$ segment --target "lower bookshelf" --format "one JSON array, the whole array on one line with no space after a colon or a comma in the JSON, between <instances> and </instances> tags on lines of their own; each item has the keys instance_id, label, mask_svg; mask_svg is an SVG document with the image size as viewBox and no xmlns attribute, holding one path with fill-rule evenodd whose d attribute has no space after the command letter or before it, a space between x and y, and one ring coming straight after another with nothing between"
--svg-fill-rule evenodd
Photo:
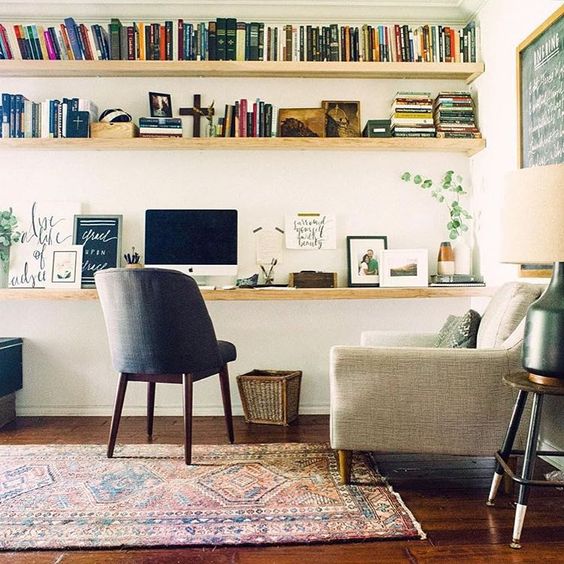
<instances>
[{"instance_id":1,"label":"lower bookshelf","mask_svg":"<svg viewBox=\"0 0 564 564\"><path fill-rule=\"evenodd\" d=\"M421 298L448 298L489 297L494 293L494 288L486 287L474 287L438 288L421 287L417 288L284 288L263 289L205 290L202 293L206 301L247 301L314 300L337 300L390 299ZM0 294L0 301L17 300L26 300L49 301L53 300L72 301L91 301L99 299L96 289L68 290L29 289L1 289Z\"/></svg>"}]
</instances>

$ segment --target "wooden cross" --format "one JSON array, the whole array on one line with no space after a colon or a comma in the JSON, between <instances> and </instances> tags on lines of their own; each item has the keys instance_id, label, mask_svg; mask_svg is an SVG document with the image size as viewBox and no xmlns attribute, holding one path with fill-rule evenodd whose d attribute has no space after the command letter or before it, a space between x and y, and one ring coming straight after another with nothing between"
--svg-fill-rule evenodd
<instances>
[{"instance_id":1,"label":"wooden cross","mask_svg":"<svg viewBox=\"0 0 564 564\"><path fill-rule=\"evenodd\" d=\"M194 100L193 107L189 108L179 108L179 114L182 116L192 116L194 121L193 122L193 137L200 137L200 119L209 115L211 109L201 107L201 94L194 94Z\"/></svg>"}]
</instances>

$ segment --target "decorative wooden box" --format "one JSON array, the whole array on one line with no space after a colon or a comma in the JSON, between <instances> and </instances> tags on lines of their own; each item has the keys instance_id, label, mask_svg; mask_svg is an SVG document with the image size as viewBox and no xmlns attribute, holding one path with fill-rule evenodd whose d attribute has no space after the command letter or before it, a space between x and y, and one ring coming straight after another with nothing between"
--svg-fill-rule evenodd
<instances>
[{"instance_id":1,"label":"decorative wooden box","mask_svg":"<svg viewBox=\"0 0 564 564\"><path fill-rule=\"evenodd\" d=\"M300 288L333 288L337 287L337 273L331 272L301 271L301 272L289 274L289 286Z\"/></svg>"},{"instance_id":2,"label":"decorative wooden box","mask_svg":"<svg viewBox=\"0 0 564 564\"><path fill-rule=\"evenodd\" d=\"M16 415L15 410L15 394L14 392L22 388L22 344L23 342L21 338L0 338L0 427L15 419Z\"/></svg>"},{"instance_id":3,"label":"decorative wooden box","mask_svg":"<svg viewBox=\"0 0 564 564\"><path fill-rule=\"evenodd\" d=\"M253 371L237 376L237 381L246 423L254 423L284 425L288 425L299 416L299 401L302 371L251 370Z\"/></svg>"},{"instance_id":4,"label":"decorative wooden box","mask_svg":"<svg viewBox=\"0 0 564 564\"><path fill-rule=\"evenodd\" d=\"M137 125L132 122L117 122L111 123L99 122L95 122L90 125L90 132L91 138L117 139L126 138L131 138L138 137L139 133Z\"/></svg>"}]
</instances>

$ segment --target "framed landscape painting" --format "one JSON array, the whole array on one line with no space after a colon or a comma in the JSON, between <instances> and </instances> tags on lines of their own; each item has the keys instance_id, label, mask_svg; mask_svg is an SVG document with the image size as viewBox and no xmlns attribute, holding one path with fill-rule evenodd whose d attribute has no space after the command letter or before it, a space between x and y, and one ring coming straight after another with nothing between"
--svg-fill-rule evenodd
<instances>
[{"instance_id":1,"label":"framed landscape painting","mask_svg":"<svg viewBox=\"0 0 564 564\"><path fill-rule=\"evenodd\" d=\"M381 255L380 277L381 286L390 287L428 287L428 249L396 249L394 250L382 250Z\"/></svg>"}]
</instances>

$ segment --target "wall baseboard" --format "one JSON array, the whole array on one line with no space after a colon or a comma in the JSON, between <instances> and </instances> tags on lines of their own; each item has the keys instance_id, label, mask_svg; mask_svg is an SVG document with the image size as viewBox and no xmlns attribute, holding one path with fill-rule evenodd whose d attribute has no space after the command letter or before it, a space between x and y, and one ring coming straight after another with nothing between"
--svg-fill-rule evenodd
<instances>
[{"instance_id":1,"label":"wall baseboard","mask_svg":"<svg viewBox=\"0 0 564 564\"><path fill-rule=\"evenodd\" d=\"M16 406L16 412L18 416L111 416L113 410L113 406L104 405L102 406L65 406L24 406L20 407ZM223 416L223 407L220 405L194 406L194 416ZM300 407L300 414L305 415L324 415L329 414L329 404L323 404L321 405L308 405ZM166 407L155 407L155 416L182 416L182 410L181 406L168 406ZM146 416L146 406L139 405L124 407L123 416ZM241 406L233 406L233 415L242 417L243 413Z\"/></svg>"}]
</instances>

